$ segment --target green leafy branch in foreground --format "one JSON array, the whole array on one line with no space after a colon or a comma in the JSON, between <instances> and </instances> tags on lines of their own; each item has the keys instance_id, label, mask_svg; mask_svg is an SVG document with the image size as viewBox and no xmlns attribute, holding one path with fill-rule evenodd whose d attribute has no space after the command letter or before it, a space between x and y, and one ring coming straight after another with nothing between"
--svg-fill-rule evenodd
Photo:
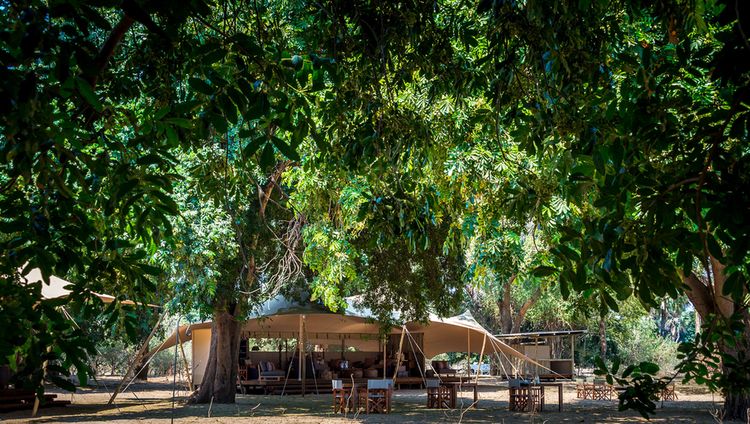
<instances>
[{"instance_id":1,"label":"green leafy branch in foreground","mask_svg":"<svg viewBox=\"0 0 750 424\"><path fill-rule=\"evenodd\" d=\"M655 413L656 404L662 392L676 376L656 378L660 366L654 363L644 361L637 364L632 364L625 368L619 378L617 374L621 365L619 357L614 360L610 370L600 357L595 359L597 368L593 371L597 375L604 376L608 384L624 388L619 395L619 411L632 410L639 412L644 418L648 418Z\"/></svg>"}]
</instances>

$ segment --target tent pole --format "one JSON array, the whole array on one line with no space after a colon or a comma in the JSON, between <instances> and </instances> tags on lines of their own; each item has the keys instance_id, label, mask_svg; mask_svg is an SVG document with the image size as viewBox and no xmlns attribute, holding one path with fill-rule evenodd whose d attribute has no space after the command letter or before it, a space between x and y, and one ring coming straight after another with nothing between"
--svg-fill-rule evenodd
<instances>
[{"instance_id":1,"label":"tent pole","mask_svg":"<svg viewBox=\"0 0 750 424\"><path fill-rule=\"evenodd\" d=\"M478 378L481 372L482 359L485 348L486 338L486 334L485 332L483 339L482 346L480 354L478 363L478 367L475 381L478 385Z\"/></svg>"},{"instance_id":2,"label":"tent pole","mask_svg":"<svg viewBox=\"0 0 750 424\"><path fill-rule=\"evenodd\" d=\"M186 355L184 349L184 341L182 340L181 339L179 345L181 353L187 376L187 380L189 391L193 391L191 372L192 371L186 358ZM187 334L187 329L186 332Z\"/></svg>"},{"instance_id":3,"label":"tent pole","mask_svg":"<svg viewBox=\"0 0 750 424\"><path fill-rule=\"evenodd\" d=\"M303 352L302 337L302 328L303 316L299 314L299 322L298 345L298 381L301 381L302 377L302 369L303 361L302 356Z\"/></svg>"},{"instance_id":4,"label":"tent pole","mask_svg":"<svg viewBox=\"0 0 750 424\"><path fill-rule=\"evenodd\" d=\"M300 360L301 366L302 394L304 398L306 389L306 362L305 358L306 354L305 341L304 331L305 325L305 317L303 314L301 324L302 322L301 331L301 351L300 349L301 355Z\"/></svg>"},{"instance_id":5,"label":"tent pole","mask_svg":"<svg viewBox=\"0 0 750 424\"><path fill-rule=\"evenodd\" d=\"M108 405L112 404L117 396L119 394L130 375L139 364L142 358L148 351L149 342L155 334L161 322L166 315L167 311L165 309L159 317L157 322L139 350L136 354L131 363L122 380L115 390L112 394L107 404ZM179 334L179 327L178 332Z\"/></svg>"},{"instance_id":6,"label":"tent pole","mask_svg":"<svg viewBox=\"0 0 750 424\"><path fill-rule=\"evenodd\" d=\"M471 330L467 328L467 379L470 380L470 352L470 332Z\"/></svg>"},{"instance_id":7,"label":"tent pole","mask_svg":"<svg viewBox=\"0 0 750 424\"><path fill-rule=\"evenodd\" d=\"M383 379L387 379L387 348L386 350L387 344L387 336L386 334L383 338Z\"/></svg>"},{"instance_id":8,"label":"tent pole","mask_svg":"<svg viewBox=\"0 0 750 424\"><path fill-rule=\"evenodd\" d=\"M573 335L571 333L570 337L571 353L571 376L572 378L575 373L575 339Z\"/></svg>"},{"instance_id":9,"label":"tent pole","mask_svg":"<svg viewBox=\"0 0 750 424\"><path fill-rule=\"evenodd\" d=\"M397 360L396 365L394 371L393 378L394 382L397 377L399 368L400 368L402 354L402 350L405 332L405 326L402 326L401 334L400 339L397 357Z\"/></svg>"}]
</instances>

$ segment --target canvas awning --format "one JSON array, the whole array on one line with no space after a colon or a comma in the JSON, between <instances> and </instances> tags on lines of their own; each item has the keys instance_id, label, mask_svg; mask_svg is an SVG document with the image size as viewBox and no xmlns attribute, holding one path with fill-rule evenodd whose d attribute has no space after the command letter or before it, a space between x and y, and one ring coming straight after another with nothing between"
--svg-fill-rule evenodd
<instances>
[{"instance_id":1,"label":"canvas awning","mask_svg":"<svg viewBox=\"0 0 750 424\"><path fill-rule=\"evenodd\" d=\"M373 314L367 309L359 306L352 300L342 314L330 312L321 305L311 302L301 304L279 296L261 305L257 310L250 314L242 329L243 335L256 338L298 338L301 318L305 323L305 336L309 342L324 344L324 341L339 340L377 340L381 328L373 319ZM423 333L424 354L429 358L441 353L452 352L464 352L481 353L483 345L485 356L498 350L508 356L531 361L527 357L494 336L479 324L468 311L463 314L448 318L441 318L431 314L427 323L409 322L404 325L409 333ZM179 328L180 341L185 342L192 340L192 330L211 328L211 321L194 324L184 325ZM174 331L154 352L174 346L177 339ZM402 327L393 327L390 334L401 334Z\"/></svg>"}]
</instances>

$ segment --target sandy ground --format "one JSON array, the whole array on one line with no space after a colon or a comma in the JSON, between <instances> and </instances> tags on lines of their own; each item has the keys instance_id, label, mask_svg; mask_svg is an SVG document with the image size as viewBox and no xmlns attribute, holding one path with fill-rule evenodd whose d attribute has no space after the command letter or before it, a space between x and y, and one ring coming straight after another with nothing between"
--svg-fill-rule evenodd
<instances>
[{"instance_id":1,"label":"sandy ground","mask_svg":"<svg viewBox=\"0 0 750 424\"><path fill-rule=\"evenodd\" d=\"M116 378L99 378L100 387L81 390L74 394L59 392L59 399L72 400L72 406L42 409L37 417L31 419L29 410L0 414L0 421L10 423L103 423L114 424L132 422L147 424L185 423L224 423L228 424L251 423L308 423L341 422L396 423L426 423L430 422L461 423L489 422L496 423L601 423L647 422L634 412L618 412L616 401L596 401L576 399L575 383L565 383L563 412L557 412L557 389L547 389L545 411L538 414L508 412L508 392L506 387L497 387L480 381L478 409L466 409L472 402L472 392L464 392L455 411L426 409L426 394L424 390L399 390L394 393L392 414L386 415L337 416L332 413L332 395L282 396L238 395L236 405L201 405L185 405L186 388L178 383L175 406L172 410L172 379L152 379L147 383L136 383L116 400L117 406L107 406L108 394L118 382ZM657 423L717 423L711 412L720 406L721 399L704 392L698 387L677 385L679 401L665 402L650 421Z\"/></svg>"}]
</instances>

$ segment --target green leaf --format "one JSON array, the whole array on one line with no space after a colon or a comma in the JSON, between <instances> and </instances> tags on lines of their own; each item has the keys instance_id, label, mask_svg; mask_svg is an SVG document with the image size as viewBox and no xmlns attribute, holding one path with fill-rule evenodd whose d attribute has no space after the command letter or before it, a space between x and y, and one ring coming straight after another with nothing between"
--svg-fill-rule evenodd
<instances>
[{"instance_id":1,"label":"green leaf","mask_svg":"<svg viewBox=\"0 0 750 424\"><path fill-rule=\"evenodd\" d=\"M295 149L286 144L283 140L275 136L272 137L272 142L281 153L288 158L294 161L298 161L301 159Z\"/></svg>"},{"instance_id":2,"label":"green leaf","mask_svg":"<svg viewBox=\"0 0 750 424\"><path fill-rule=\"evenodd\" d=\"M71 392L75 392L76 390L75 385L68 380L53 374L48 376L51 382L62 389Z\"/></svg>"},{"instance_id":3,"label":"green leaf","mask_svg":"<svg viewBox=\"0 0 750 424\"><path fill-rule=\"evenodd\" d=\"M249 141L246 145L243 150L243 157L248 158L255 154L260 147L265 143L266 143L267 139L264 134Z\"/></svg>"},{"instance_id":4,"label":"green leaf","mask_svg":"<svg viewBox=\"0 0 750 424\"><path fill-rule=\"evenodd\" d=\"M619 306L616 301L606 290L602 289L601 292L602 299L611 310L617 312L619 311Z\"/></svg>"},{"instance_id":5,"label":"green leaf","mask_svg":"<svg viewBox=\"0 0 750 424\"><path fill-rule=\"evenodd\" d=\"M207 95L213 95L213 89L209 84L202 80L197 78L191 77L188 81L189 86L194 90L202 94Z\"/></svg>"},{"instance_id":6,"label":"green leaf","mask_svg":"<svg viewBox=\"0 0 750 424\"><path fill-rule=\"evenodd\" d=\"M222 94L218 96L219 105L225 118L234 125L236 125L238 121L238 116L236 107L227 94Z\"/></svg>"},{"instance_id":7,"label":"green leaf","mask_svg":"<svg viewBox=\"0 0 750 424\"><path fill-rule=\"evenodd\" d=\"M168 126L165 130L167 136L167 140L170 146L176 147L178 145L179 141L177 134L174 130L173 128Z\"/></svg>"},{"instance_id":8,"label":"green leaf","mask_svg":"<svg viewBox=\"0 0 750 424\"><path fill-rule=\"evenodd\" d=\"M741 272L734 272L728 276L725 281L722 288L722 295L729 296L740 302L744 295L744 280L743 276Z\"/></svg>"},{"instance_id":9,"label":"green leaf","mask_svg":"<svg viewBox=\"0 0 750 424\"><path fill-rule=\"evenodd\" d=\"M564 300L567 300L570 296L570 289L567 280L561 273L559 283L560 281L560 291L562 296Z\"/></svg>"},{"instance_id":10,"label":"green leaf","mask_svg":"<svg viewBox=\"0 0 750 424\"><path fill-rule=\"evenodd\" d=\"M91 106L98 112L103 112L103 106L91 86L88 82L81 78L77 78L76 83L79 92L86 102Z\"/></svg>"},{"instance_id":11,"label":"green leaf","mask_svg":"<svg viewBox=\"0 0 750 424\"><path fill-rule=\"evenodd\" d=\"M650 362L644 361L639 364L639 368L641 372L653 375L656 375L659 371L659 367L657 364Z\"/></svg>"},{"instance_id":12,"label":"green leaf","mask_svg":"<svg viewBox=\"0 0 750 424\"><path fill-rule=\"evenodd\" d=\"M556 273L558 269L548 266L539 266L532 271L532 274L537 277L544 277L552 275Z\"/></svg>"},{"instance_id":13,"label":"green leaf","mask_svg":"<svg viewBox=\"0 0 750 424\"><path fill-rule=\"evenodd\" d=\"M271 143L266 143L261 155L260 162L261 167L265 168L269 168L275 165L275 158L273 146Z\"/></svg>"},{"instance_id":14,"label":"green leaf","mask_svg":"<svg viewBox=\"0 0 750 424\"><path fill-rule=\"evenodd\" d=\"M621 361L619 357L615 357L613 360L613 362L611 370L611 374L617 375L616 374L618 373L620 365L621 365Z\"/></svg>"},{"instance_id":15,"label":"green leaf","mask_svg":"<svg viewBox=\"0 0 750 424\"><path fill-rule=\"evenodd\" d=\"M709 253L715 258L720 261L723 259L723 252L719 244L713 234L707 234L706 241Z\"/></svg>"},{"instance_id":16,"label":"green leaf","mask_svg":"<svg viewBox=\"0 0 750 424\"><path fill-rule=\"evenodd\" d=\"M636 366L632 364L631 364L624 370L621 377L624 378L628 378L633 372L636 368Z\"/></svg>"}]
</instances>

